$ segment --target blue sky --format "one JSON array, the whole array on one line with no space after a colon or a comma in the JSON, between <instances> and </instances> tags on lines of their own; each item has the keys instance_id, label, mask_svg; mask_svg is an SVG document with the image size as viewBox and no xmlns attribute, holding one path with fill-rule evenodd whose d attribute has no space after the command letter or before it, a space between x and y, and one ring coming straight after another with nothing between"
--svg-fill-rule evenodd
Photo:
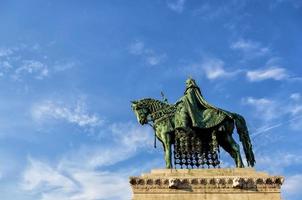
<instances>
[{"instance_id":1,"label":"blue sky","mask_svg":"<svg viewBox=\"0 0 302 200\"><path fill-rule=\"evenodd\" d=\"M160 91L164 92L171 104L182 96L187 76L195 78L208 102L224 109L242 114L247 121L256 155L256 169L287 177L281 194L285 200L297 200L301 198L302 164L302 68L302 3L298 0L236 1L160 0L45 1L25 1L1 0L0 7L0 190L1 200L71 200L130 199L131 193L128 181L129 176L146 172L153 168L164 168L162 148L153 149L153 134L151 128L139 126L130 107L130 101L146 97L160 98ZM227 154L222 153L223 165L227 167L235 166Z\"/></svg>"}]
</instances>

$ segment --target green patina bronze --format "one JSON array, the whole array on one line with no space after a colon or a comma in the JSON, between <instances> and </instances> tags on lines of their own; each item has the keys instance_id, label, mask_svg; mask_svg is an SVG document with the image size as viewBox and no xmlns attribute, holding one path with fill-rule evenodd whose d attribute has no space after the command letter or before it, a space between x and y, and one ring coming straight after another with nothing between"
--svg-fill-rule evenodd
<instances>
[{"instance_id":1,"label":"green patina bronze","mask_svg":"<svg viewBox=\"0 0 302 200\"><path fill-rule=\"evenodd\" d=\"M166 168L172 168L172 153L174 154L174 164L189 167L198 167L206 165L215 167L219 165L219 146L229 153L234 160L237 167L244 167L240 153L239 145L235 141L232 136L235 125L246 156L248 166L254 166L255 162L253 151L246 124L244 119L241 115L218 108L208 103L203 97L199 88L193 79L189 78L186 82L186 87L184 95L181 99L174 104L169 104L165 97L163 101L147 98L132 102L132 108L135 113L140 124L150 124L154 129L156 137L162 142L165 154ZM172 145L175 151L172 152Z\"/></svg>"}]
</instances>

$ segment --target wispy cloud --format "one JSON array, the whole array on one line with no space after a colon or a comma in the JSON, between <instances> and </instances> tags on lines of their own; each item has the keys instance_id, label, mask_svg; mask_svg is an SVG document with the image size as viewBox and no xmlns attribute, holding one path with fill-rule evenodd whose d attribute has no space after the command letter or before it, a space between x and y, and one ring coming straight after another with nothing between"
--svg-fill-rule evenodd
<instances>
[{"instance_id":1,"label":"wispy cloud","mask_svg":"<svg viewBox=\"0 0 302 200\"><path fill-rule=\"evenodd\" d=\"M192 14L194 17L198 17L204 20L213 20L219 18L219 17L223 17L230 13L236 9L235 6L231 6L232 3L226 5L226 4L218 6L214 4L204 3L202 6L194 10L193 10Z\"/></svg>"},{"instance_id":2,"label":"wispy cloud","mask_svg":"<svg viewBox=\"0 0 302 200\"><path fill-rule=\"evenodd\" d=\"M74 107L54 102L54 101L47 100L36 104L32 107L32 117L36 120L40 121L44 121L48 119L65 120L70 123L77 124L78 126L85 127L93 127L101 125L103 122L103 120L99 118L96 114L88 114L86 106L84 102L79 100L75 106Z\"/></svg>"},{"instance_id":3,"label":"wispy cloud","mask_svg":"<svg viewBox=\"0 0 302 200\"><path fill-rule=\"evenodd\" d=\"M294 99L294 103L289 104L288 106L288 110L290 114L295 120L290 121L290 125L291 129L298 131L300 131L302 128L302 102L296 99Z\"/></svg>"},{"instance_id":4,"label":"wispy cloud","mask_svg":"<svg viewBox=\"0 0 302 200\"><path fill-rule=\"evenodd\" d=\"M24 183L23 188L26 190L31 190L35 188L40 189L38 188L51 189L49 190L55 189L64 190L61 192L69 192L73 190L74 190L74 186L73 181L70 180L45 163L29 158L29 165L24 176ZM60 186L60 189L55 187ZM40 180L44 180L43 182Z\"/></svg>"},{"instance_id":5,"label":"wispy cloud","mask_svg":"<svg viewBox=\"0 0 302 200\"><path fill-rule=\"evenodd\" d=\"M13 67L8 61L0 61L0 77L6 75Z\"/></svg>"},{"instance_id":6,"label":"wispy cloud","mask_svg":"<svg viewBox=\"0 0 302 200\"><path fill-rule=\"evenodd\" d=\"M128 185L128 178L124 173L92 170L92 169L71 168L59 169L56 167L52 167L46 163L34 159L30 159L29 164L24 174L21 185L23 190L28 191L37 195L40 196L39 200L54 200L58 199L63 200L80 200L84 199L86 200L109 199L130 199L130 193Z\"/></svg>"},{"instance_id":7,"label":"wispy cloud","mask_svg":"<svg viewBox=\"0 0 302 200\"><path fill-rule=\"evenodd\" d=\"M298 0L273 0L275 1L271 1L270 4L270 9L273 9L279 6L284 6L284 4L286 4L290 5L294 8L296 9L300 9L302 6L302 2Z\"/></svg>"},{"instance_id":8,"label":"wispy cloud","mask_svg":"<svg viewBox=\"0 0 302 200\"><path fill-rule=\"evenodd\" d=\"M302 114L302 104L294 104L296 105L291 105L290 109L291 108L290 110L289 110L291 114L295 116L295 115Z\"/></svg>"},{"instance_id":9,"label":"wispy cloud","mask_svg":"<svg viewBox=\"0 0 302 200\"><path fill-rule=\"evenodd\" d=\"M75 151L73 151L66 155L56 164L51 165L36 159L28 158L28 165L24 173L21 183L23 190L30 192L39 196L41 200L49 200L62 199L74 200L121 199L130 199L131 194L128 179L131 174L145 168L145 166L139 166L140 170L133 166L130 168L125 168L121 171L112 171L106 166L113 166L119 162L127 160L143 150L151 147L152 136L150 128L146 129L132 123L117 123L109 125L107 130L109 135L112 135L110 146L106 145L102 147L90 145ZM102 167L106 167L104 170Z\"/></svg>"},{"instance_id":10,"label":"wispy cloud","mask_svg":"<svg viewBox=\"0 0 302 200\"><path fill-rule=\"evenodd\" d=\"M64 61L66 62L56 62L53 67L55 71L60 72L60 71L64 71L72 68L76 66L77 64L77 63L73 61L68 62Z\"/></svg>"},{"instance_id":11,"label":"wispy cloud","mask_svg":"<svg viewBox=\"0 0 302 200\"><path fill-rule=\"evenodd\" d=\"M203 62L202 66L208 79L214 79L222 77L226 77L230 74L226 72L223 67L224 66L224 62L220 60L216 59L212 59L205 62Z\"/></svg>"},{"instance_id":12,"label":"wispy cloud","mask_svg":"<svg viewBox=\"0 0 302 200\"><path fill-rule=\"evenodd\" d=\"M224 61L220 60L221 59L210 57L206 57L208 58L203 58L203 60L201 62L192 64L187 67L184 69L185 73L190 74L200 75L204 75L210 80L228 78L230 78L235 76L242 72L242 70L229 70L231 71L226 70L225 64Z\"/></svg>"},{"instance_id":13,"label":"wispy cloud","mask_svg":"<svg viewBox=\"0 0 302 200\"><path fill-rule=\"evenodd\" d=\"M151 55L146 57L146 62L151 65L153 66L156 65L160 64L160 63L165 57L165 55L159 55L161 56L155 55Z\"/></svg>"},{"instance_id":14,"label":"wispy cloud","mask_svg":"<svg viewBox=\"0 0 302 200\"><path fill-rule=\"evenodd\" d=\"M232 43L230 47L231 49L240 51L243 55L245 59L250 59L261 56L268 55L271 51L269 47L267 47L263 46L260 42L249 40L240 39Z\"/></svg>"},{"instance_id":15,"label":"wispy cloud","mask_svg":"<svg viewBox=\"0 0 302 200\"><path fill-rule=\"evenodd\" d=\"M212 79L223 78L227 78L232 77L240 73L240 70L232 71L226 71L224 68L225 63L222 60L218 59L205 59L201 66L204 71L207 78L211 80Z\"/></svg>"},{"instance_id":16,"label":"wispy cloud","mask_svg":"<svg viewBox=\"0 0 302 200\"><path fill-rule=\"evenodd\" d=\"M136 41L130 45L129 52L134 55L141 55L145 53L145 45L142 41L138 41L138 40Z\"/></svg>"},{"instance_id":17,"label":"wispy cloud","mask_svg":"<svg viewBox=\"0 0 302 200\"><path fill-rule=\"evenodd\" d=\"M286 69L285 68L275 67L271 67L271 68L255 70L247 71L247 73L246 75L249 81L253 82L266 80L268 79L279 80L283 80L288 78L289 76Z\"/></svg>"},{"instance_id":18,"label":"wispy cloud","mask_svg":"<svg viewBox=\"0 0 302 200\"><path fill-rule=\"evenodd\" d=\"M12 54L13 54L14 50L10 48L0 48L0 57L6 57Z\"/></svg>"},{"instance_id":19,"label":"wispy cloud","mask_svg":"<svg viewBox=\"0 0 302 200\"><path fill-rule=\"evenodd\" d=\"M182 13L184 9L184 7L186 0L168 0L167 3L168 8L169 8L173 11L177 12L178 13Z\"/></svg>"},{"instance_id":20,"label":"wispy cloud","mask_svg":"<svg viewBox=\"0 0 302 200\"><path fill-rule=\"evenodd\" d=\"M148 65L154 66L159 64L164 61L165 57L166 59L166 54L163 53L161 54L156 53L154 50L145 46L144 42L137 40L130 45L129 49L129 53L133 55L140 56L141 56Z\"/></svg>"},{"instance_id":21,"label":"wispy cloud","mask_svg":"<svg viewBox=\"0 0 302 200\"><path fill-rule=\"evenodd\" d=\"M262 44L258 42L249 40L248 40L241 39L231 44L231 49L238 50L240 50L247 53L258 53L255 55L260 55L258 56L264 55L270 52L270 49L267 47L262 46Z\"/></svg>"},{"instance_id":22,"label":"wispy cloud","mask_svg":"<svg viewBox=\"0 0 302 200\"><path fill-rule=\"evenodd\" d=\"M295 81L301 81L301 77L291 75L289 71L284 67L280 65L282 58L275 56L270 48L263 45L259 42L250 40L239 39L231 44L230 47L231 49L239 51L243 56L241 61L245 62L251 59L262 57L268 60L263 67L256 69L250 69L246 70L246 76L249 81L253 82L257 82L270 79L280 81L280 80Z\"/></svg>"},{"instance_id":23,"label":"wispy cloud","mask_svg":"<svg viewBox=\"0 0 302 200\"><path fill-rule=\"evenodd\" d=\"M281 175L285 176L285 181L282 187L282 196L286 199L299 199L301 195L301 188L297 182L302 181L301 176L299 169L302 163L301 150L297 149L287 148L281 148L277 147L277 151L275 145L279 145L279 141L278 143L271 142L274 138L278 137L277 135L273 136L272 135L264 139L266 143L264 147L266 150L256 151L257 169L268 171L271 175ZM297 137L297 135L290 132L286 133L286 137ZM288 124L289 121L283 121L275 126L279 127L281 123ZM256 149L259 145L256 142ZM282 142L285 143L284 139Z\"/></svg>"},{"instance_id":24,"label":"wispy cloud","mask_svg":"<svg viewBox=\"0 0 302 200\"><path fill-rule=\"evenodd\" d=\"M267 60L267 61L263 67L256 69L251 70L251 69L246 71L246 75L247 79L251 82L258 82L271 79L271 80L282 81L280 80L293 81L301 81L301 77L297 76L293 76L285 67L282 67L282 63L281 65L282 59L279 57L272 57Z\"/></svg>"},{"instance_id":25,"label":"wispy cloud","mask_svg":"<svg viewBox=\"0 0 302 200\"><path fill-rule=\"evenodd\" d=\"M267 121L271 121L271 120L276 118L279 116L280 110L277 108L279 108L276 102L272 100L265 98L261 98L247 97L242 100L243 104L253 106L256 110L256 112L254 112L255 116L259 116L259 114L261 114L261 118Z\"/></svg>"},{"instance_id":26,"label":"wispy cloud","mask_svg":"<svg viewBox=\"0 0 302 200\"><path fill-rule=\"evenodd\" d=\"M281 99L275 98L276 99L260 98L248 97L242 99L242 104L252 106L254 109L252 113L255 118L260 120L263 125L253 132L253 137L263 134L272 130L273 129L286 125L293 130L300 130L302 127L302 101L292 98L292 95L290 95L286 98ZM295 93L294 97L298 97L297 93Z\"/></svg>"},{"instance_id":27,"label":"wispy cloud","mask_svg":"<svg viewBox=\"0 0 302 200\"><path fill-rule=\"evenodd\" d=\"M16 80L20 80L21 78L22 77L27 74L32 75L37 79L42 79L48 76L49 73L48 66L39 61L33 60L24 60L22 66L19 67L15 69L15 71L13 75L13 78Z\"/></svg>"},{"instance_id":28,"label":"wispy cloud","mask_svg":"<svg viewBox=\"0 0 302 200\"><path fill-rule=\"evenodd\" d=\"M48 77L55 72L61 72L73 67L77 64L72 61L64 62L55 60L55 61L48 59L47 55L41 55L42 48L39 44L29 45L21 44L17 46L9 48L0 48L0 77L5 77L10 78L15 81L24 81L28 79L42 80Z\"/></svg>"},{"instance_id":29,"label":"wispy cloud","mask_svg":"<svg viewBox=\"0 0 302 200\"><path fill-rule=\"evenodd\" d=\"M285 199L290 199L297 198L301 197L302 193L302 184L301 186L302 178L302 174L297 174L290 176L286 177L286 179L283 186L282 187L282 193L285 194Z\"/></svg>"},{"instance_id":30,"label":"wispy cloud","mask_svg":"<svg viewBox=\"0 0 302 200\"><path fill-rule=\"evenodd\" d=\"M152 142L153 142L152 138L153 134L152 133L153 129L150 129L150 127L143 127L139 125L135 125L132 123L113 123L109 127L115 139L116 138L117 138L116 142L118 142L128 147L129 148L134 148L135 151L137 149L136 148L148 145L152 146ZM125 133L126 129L128 131Z\"/></svg>"},{"instance_id":31,"label":"wispy cloud","mask_svg":"<svg viewBox=\"0 0 302 200\"><path fill-rule=\"evenodd\" d=\"M257 160L257 165L260 169L261 168L265 169L274 174L284 173L287 167L294 165L298 165L302 164L302 156L301 156L298 151L297 154L290 153L284 152L279 152L274 154L268 155L264 155L262 154L258 155Z\"/></svg>"},{"instance_id":32,"label":"wispy cloud","mask_svg":"<svg viewBox=\"0 0 302 200\"><path fill-rule=\"evenodd\" d=\"M123 160L125 160L135 155L139 150L148 149L152 148L153 137L152 130L148 127L142 127L138 125L131 123L114 123L105 128L106 135L110 136L112 142L111 146L105 147L106 146L101 147L91 148L84 148L79 151L76 160L81 156L81 160L84 160L90 168L94 168L103 166L107 166L115 164ZM114 151L111 150L114 149Z\"/></svg>"},{"instance_id":33,"label":"wispy cloud","mask_svg":"<svg viewBox=\"0 0 302 200\"><path fill-rule=\"evenodd\" d=\"M292 93L290 96L290 98L296 101L302 100L300 99L302 98L300 93Z\"/></svg>"}]
</instances>

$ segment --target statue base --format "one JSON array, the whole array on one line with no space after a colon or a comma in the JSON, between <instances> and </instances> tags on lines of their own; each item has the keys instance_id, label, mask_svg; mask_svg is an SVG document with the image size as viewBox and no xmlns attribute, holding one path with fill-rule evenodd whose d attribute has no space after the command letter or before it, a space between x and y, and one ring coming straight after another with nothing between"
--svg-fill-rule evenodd
<instances>
[{"instance_id":1,"label":"statue base","mask_svg":"<svg viewBox=\"0 0 302 200\"><path fill-rule=\"evenodd\" d=\"M133 193L133 200L213 200L281 200L281 196L280 192L281 186L284 180L283 176L271 176L263 172L258 172L253 168L226 168L222 169L155 169L150 172L137 177L130 177L130 182Z\"/></svg>"}]
</instances>

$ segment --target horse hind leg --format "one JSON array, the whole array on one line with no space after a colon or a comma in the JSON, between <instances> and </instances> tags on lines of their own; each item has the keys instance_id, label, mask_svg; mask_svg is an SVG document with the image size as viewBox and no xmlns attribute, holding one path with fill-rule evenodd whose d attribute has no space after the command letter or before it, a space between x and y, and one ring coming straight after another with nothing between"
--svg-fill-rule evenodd
<instances>
[{"instance_id":1,"label":"horse hind leg","mask_svg":"<svg viewBox=\"0 0 302 200\"><path fill-rule=\"evenodd\" d=\"M229 153L235 162L236 166L237 167L241 168L244 167L241 156L240 152L240 148L238 144L236 142L231 135L225 132L223 132L227 134L220 134L219 140L219 144L223 147L223 149Z\"/></svg>"},{"instance_id":2,"label":"horse hind leg","mask_svg":"<svg viewBox=\"0 0 302 200\"><path fill-rule=\"evenodd\" d=\"M236 167L242 168L244 167L242 159L240 152L240 147L235 141L232 137L230 137L232 142L231 141L231 146L232 150L231 150L233 155L233 159L234 159L236 163Z\"/></svg>"}]
</instances>

